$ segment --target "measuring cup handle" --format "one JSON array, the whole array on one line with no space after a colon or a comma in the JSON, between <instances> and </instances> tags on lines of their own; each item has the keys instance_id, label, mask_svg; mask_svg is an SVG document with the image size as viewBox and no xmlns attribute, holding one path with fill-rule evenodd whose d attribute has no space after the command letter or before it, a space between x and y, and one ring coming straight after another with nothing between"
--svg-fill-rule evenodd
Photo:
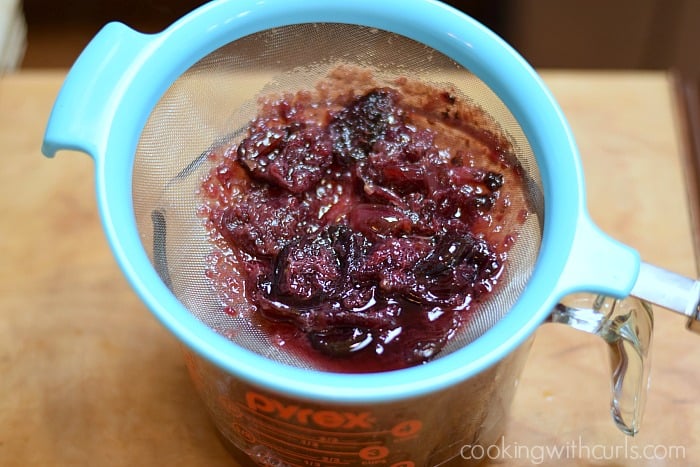
<instances>
[{"instance_id":1,"label":"measuring cup handle","mask_svg":"<svg viewBox=\"0 0 700 467\"><path fill-rule=\"evenodd\" d=\"M121 96L119 81L124 76L124 71L139 53L153 40L152 36L139 33L119 22L105 25L92 40L81 54L71 69L56 99L46 131L42 151L47 157L52 157L60 150L64 149L81 151L95 157L107 138L114 112Z\"/></svg>"},{"instance_id":2,"label":"measuring cup handle","mask_svg":"<svg viewBox=\"0 0 700 467\"><path fill-rule=\"evenodd\" d=\"M611 415L618 428L627 435L634 435L638 432L643 413L649 380L650 358L653 324L653 317L651 307L647 302L631 297L622 299L590 294L575 294L564 298L551 314L550 322L565 324L573 328L601 337L608 344L611 368Z\"/></svg>"}]
</instances>

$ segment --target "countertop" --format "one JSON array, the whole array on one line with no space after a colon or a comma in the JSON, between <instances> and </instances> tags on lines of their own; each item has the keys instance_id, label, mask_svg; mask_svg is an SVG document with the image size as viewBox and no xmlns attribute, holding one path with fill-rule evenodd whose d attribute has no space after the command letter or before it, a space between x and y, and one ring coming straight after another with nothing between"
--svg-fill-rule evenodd
<instances>
[{"instance_id":1,"label":"countertop","mask_svg":"<svg viewBox=\"0 0 700 467\"><path fill-rule=\"evenodd\" d=\"M0 141L3 152L0 191L0 466L121 466L125 465L236 466L220 443L189 380L178 343L150 314L130 289L112 257L101 228L94 193L93 160L82 154L61 153L55 160L44 159L39 150L50 108L65 74L57 71L32 71L6 75L0 78ZM609 414L608 362L603 341L558 325L541 326L519 386L498 465L700 465L700 398L695 396L700 385L700 337L687 331L683 317L656 308L651 386L640 434L630 439L616 430ZM583 158L591 216L604 231L637 249L646 261L691 276L697 274L677 112L670 76L660 72L542 72L571 123Z\"/></svg>"}]
</instances>

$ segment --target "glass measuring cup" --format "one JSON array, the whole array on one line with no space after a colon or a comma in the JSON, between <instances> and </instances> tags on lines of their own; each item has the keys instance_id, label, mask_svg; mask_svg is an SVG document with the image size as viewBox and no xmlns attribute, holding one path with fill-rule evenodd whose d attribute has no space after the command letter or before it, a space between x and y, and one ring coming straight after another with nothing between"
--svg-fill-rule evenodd
<instances>
[{"instance_id":1,"label":"glass measuring cup","mask_svg":"<svg viewBox=\"0 0 700 467\"><path fill-rule=\"evenodd\" d=\"M399 467L476 465L486 457L474 453L487 453L503 434L511 403L534 336L532 336L503 359L484 371L460 383L413 398L379 401L370 404L342 403L301 399L246 383L185 348L186 363L192 380L230 452L244 465L251 459L259 465L315 465L319 466L377 464ZM566 297L551 314L549 322L563 324L601 337L609 347L612 397L610 409L614 422L625 434L633 434L639 429L647 388L653 320L650 305L633 297L618 300L609 297L579 294Z\"/></svg>"}]
</instances>

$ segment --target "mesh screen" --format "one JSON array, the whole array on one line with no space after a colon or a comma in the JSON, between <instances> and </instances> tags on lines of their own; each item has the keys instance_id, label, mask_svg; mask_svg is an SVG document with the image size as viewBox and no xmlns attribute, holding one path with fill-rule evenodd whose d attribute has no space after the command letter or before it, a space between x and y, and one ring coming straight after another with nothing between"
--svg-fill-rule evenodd
<instances>
[{"instance_id":1,"label":"mesh screen","mask_svg":"<svg viewBox=\"0 0 700 467\"><path fill-rule=\"evenodd\" d=\"M531 214L520 230L520 237L509 254L504 278L494 294L479 307L478 315L452 339L441 355L447 354L471 342L499 320L514 304L528 281L537 257L542 233L543 208L539 174L534 156L518 123L497 96L478 78L446 56L410 39L380 30L353 25L331 24L302 24L263 31L235 41L204 57L175 81L153 110L140 138L133 171L133 201L136 218L143 244L164 281L183 304L205 324L242 346L262 355L290 365L308 368L312 363L280 350L267 335L244 319L222 312L223 305L205 275L207 256L213 248L201 218L196 214L202 203L197 190L210 168L206 155L210 148L237 138L256 113L256 96L273 91L294 91L311 87L331 69L341 63L371 68L377 77L391 79L403 75L439 86L447 84L488 113L508 137L525 172L527 191L521 199L513 199L514 209L525 206Z\"/></svg>"}]
</instances>

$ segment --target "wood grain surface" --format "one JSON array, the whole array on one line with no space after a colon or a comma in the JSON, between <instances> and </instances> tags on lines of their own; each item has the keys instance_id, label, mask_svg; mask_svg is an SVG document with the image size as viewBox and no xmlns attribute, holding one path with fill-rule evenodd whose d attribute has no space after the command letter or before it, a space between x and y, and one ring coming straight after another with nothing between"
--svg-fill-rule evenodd
<instances>
[{"instance_id":1,"label":"wood grain surface","mask_svg":"<svg viewBox=\"0 0 700 467\"><path fill-rule=\"evenodd\" d=\"M0 141L3 153L0 174L0 466L122 466L127 465L236 466L219 441L187 376L179 345L135 297L114 261L101 228L95 200L92 159L82 154L62 153L54 160L44 159L39 151L48 114L65 72L27 71L0 77ZM609 394L605 345L594 338L554 324L540 328L518 389L503 444L510 449L493 462L503 466L546 465L577 466L700 465L700 400L695 396L700 385L700 337L685 331L683 318L657 309L652 378L645 419L638 437L628 439L616 430L608 414ZM696 273L683 164L680 154L678 115L669 77L661 72L542 72L569 119L582 154L592 217L606 232L637 249L645 260L690 276Z\"/></svg>"}]
</instances>

